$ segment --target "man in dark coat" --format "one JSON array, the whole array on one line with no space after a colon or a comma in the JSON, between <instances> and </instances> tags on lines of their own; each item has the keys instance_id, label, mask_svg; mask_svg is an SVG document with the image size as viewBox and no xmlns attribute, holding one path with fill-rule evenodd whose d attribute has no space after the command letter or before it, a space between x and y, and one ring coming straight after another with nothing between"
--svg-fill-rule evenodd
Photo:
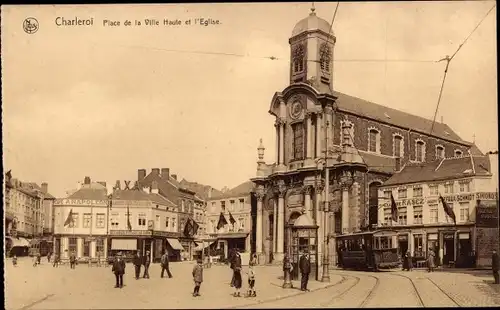
<instances>
[{"instance_id":1,"label":"man in dark coat","mask_svg":"<svg viewBox=\"0 0 500 310\"><path fill-rule=\"evenodd\" d=\"M169 262L168 253L169 252L165 251L160 260L162 270L161 271L161 278L163 278L164 273L165 269L167 272L168 278L172 278L172 275L169 269Z\"/></svg>"},{"instance_id":2,"label":"man in dark coat","mask_svg":"<svg viewBox=\"0 0 500 310\"><path fill-rule=\"evenodd\" d=\"M71 269L75 269L76 261L76 256L74 252L70 255L70 267Z\"/></svg>"},{"instance_id":3,"label":"man in dark coat","mask_svg":"<svg viewBox=\"0 0 500 310\"><path fill-rule=\"evenodd\" d=\"M234 287L235 276L234 269L235 253L234 249L230 249L228 255L228 259L230 264L230 268L231 268L233 272L232 273L232 277L230 285L232 287Z\"/></svg>"},{"instance_id":4,"label":"man in dark coat","mask_svg":"<svg viewBox=\"0 0 500 310\"><path fill-rule=\"evenodd\" d=\"M142 263L142 259L140 253L140 251L137 251L137 252L133 259L133 263L135 268L135 276L136 280L138 280L140 276L140 271Z\"/></svg>"},{"instance_id":5,"label":"man in dark coat","mask_svg":"<svg viewBox=\"0 0 500 310\"><path fill-rule=\"evenodd\" d=\"M115 274L116 282L115 288L122 288L123 286L123 276L125 272L125 263L121 256L121 252L120 254L119 252L115 259L112 266L112 272Z\"/></svg>"},{"instance_id":6,"label":"man in dark coat","mask_svg":"<svg viewBox=\"0 0 500 310\"><path fill-rule=\"evenodd\" d=\"M492 268L494 279L495 284L499 284L499 276L500 264L499 255L496 250L493 250L492 257Z\"/></svg>"},{"instance_id":7,"label":"man in dark coat","mask_svg":"<svg viewBox=\"0 0 500 310\"><path fill-rule=\"evenodd\" d=\"M299 269L301 273L301 290L304 291L310 291L307 288L311 266L310 267L310 262L309 258L308 253L304 253L300 258L299 263Z\"/></svg>"},{"instance_id":8,"label":"man in dark coat","mask_svg":"<svg viewBox=\"0 0 500 310\"><path fill-rule=\"evenodd\" d=\"M146 251L146 255L143 258L144 271L143 278L145 278L149 279L149 270L150 262L151 258L150 253L149 251Z\"/></svg>"}]
</instances>

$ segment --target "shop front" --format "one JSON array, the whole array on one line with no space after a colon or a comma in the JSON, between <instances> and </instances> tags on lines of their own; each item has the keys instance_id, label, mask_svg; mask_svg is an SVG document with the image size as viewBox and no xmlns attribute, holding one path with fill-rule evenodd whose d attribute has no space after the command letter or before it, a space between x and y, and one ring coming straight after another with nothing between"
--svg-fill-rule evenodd
<instances>
[{"instance_id":1,"label":"shop front","mask_svg":"<svg viewBox=\"0 0 500 310\"><path fill-rule=\"evenodd\" d=\"M169 253L169 258L173 261L179 260L180 252L183 249L179 242L177 233L169 232L145 230L110 230L110 239L108 251L111 258L119 252L126 256L126 260L131 260L135 253L139 251L141 255L145 255L146 251L149 251L151 256L151 262L159 262L163 253L166 251Z\"/></svg>"}]
</instances>

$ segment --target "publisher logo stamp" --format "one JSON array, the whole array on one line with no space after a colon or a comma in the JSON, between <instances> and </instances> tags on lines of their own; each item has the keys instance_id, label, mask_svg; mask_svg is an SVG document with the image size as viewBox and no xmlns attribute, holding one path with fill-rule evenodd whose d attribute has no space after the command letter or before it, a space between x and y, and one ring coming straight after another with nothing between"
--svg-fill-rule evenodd
<instances>
[{"instance_id":1,"label":"publisher logo stamp","mask_svg":"<svg viewBox=\"0 0 500 310\"><path fill-rule=\"evenodd\" d=\"M39 25L38 20L32 17L28 17L30 18L26 18L23 23L23 28L25 32L29 34L33 34L37 32L39 28Z\"/></svg>"}]
</instances>

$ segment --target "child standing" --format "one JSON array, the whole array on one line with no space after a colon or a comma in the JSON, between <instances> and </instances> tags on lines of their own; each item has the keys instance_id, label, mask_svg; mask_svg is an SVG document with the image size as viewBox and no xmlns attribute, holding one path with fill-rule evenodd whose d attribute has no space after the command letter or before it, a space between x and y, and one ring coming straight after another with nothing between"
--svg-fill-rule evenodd
<instances>
[{"instance_id":1,"label":"child standing","mask_svg":"<svg viewBox=\"0 0 500 310\"><path fill-rule=\"evenodd\" d=\"M249 265L248 276L248 285L249 283L248 297L256 297L255 282L255 275L254 264L252 261Z\"/></svg>"},{"instance_id":2,"label":"child standing","mask_svg":"<svg viewBox=\"0 0 500 310\"><path fill-rule=\"evenodd\" d=\"M15 268L17 265L17 257L18 256L14 255L12 261Z\"/></svg>"},{"instance_id":3,"label":"child standing","mask_svg":"<svg viewBox=\"0 0 500 310\"><path fill-rule=\"evenodd\" d=\"M193 293L193 297L201 296L199 293L200 288L201 284L203 281L203 268L201 259L199 259L198 258L197 263L194 267L192 272L194 283L195 281L195 285Z\"/></svg>"}]
</instances>

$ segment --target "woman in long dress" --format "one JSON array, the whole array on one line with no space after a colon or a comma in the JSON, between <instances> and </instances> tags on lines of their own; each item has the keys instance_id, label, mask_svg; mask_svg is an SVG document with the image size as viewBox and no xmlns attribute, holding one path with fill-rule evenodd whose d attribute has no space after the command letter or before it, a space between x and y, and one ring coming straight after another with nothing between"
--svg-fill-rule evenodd
<instances>
[{"instance_id":1,"label":"woman in long dress","mask_svg":"<svg viewBox=\"0 0 500 310\"><path fill-rule=\"evenodd\" d=\"M235 252L234 262L233 277L234 281L233 283L236 290L234 294L234 297L240 297L240 290L242 286L242 281L241 270L242 266L241 257L239 253Z\"/></svg>"},{"instance_id":2,"label":"woman in long dress","mask_svg":"<svg viewBox=\"0 0 500 310\"><path fill-rule=\"evenodd\" d=\"M428 272L433 272L435 267L435 255L434 251L430 248L428 252L427 264L428 266Z\"/></svg>"}]
</instances>

